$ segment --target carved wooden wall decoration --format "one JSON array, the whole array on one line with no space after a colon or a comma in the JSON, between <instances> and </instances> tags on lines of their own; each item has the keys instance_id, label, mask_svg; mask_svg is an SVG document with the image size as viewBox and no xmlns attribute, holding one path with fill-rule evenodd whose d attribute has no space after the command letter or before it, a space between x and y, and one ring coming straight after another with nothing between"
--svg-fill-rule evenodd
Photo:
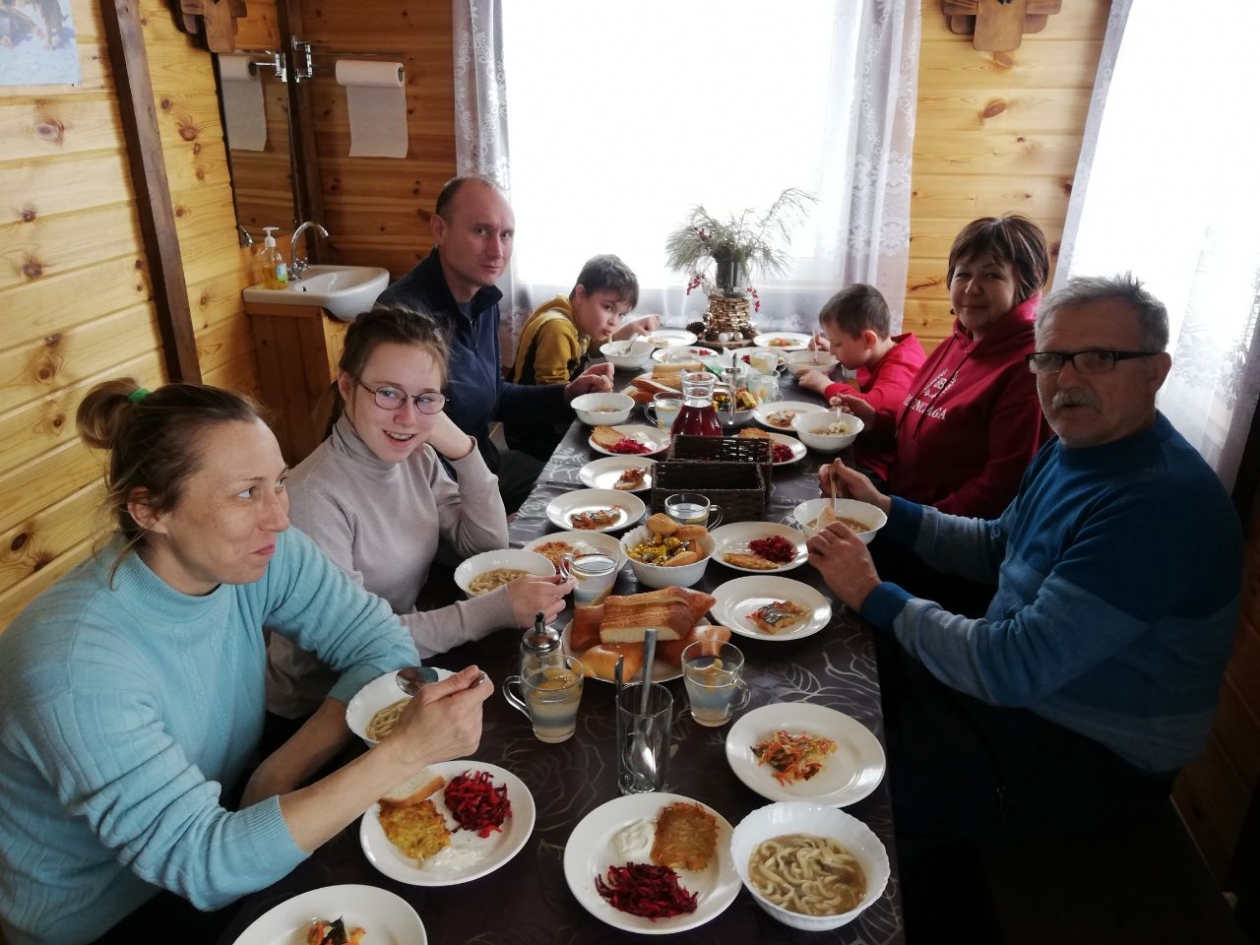
<instances>
[{"instance_id":1,"label":"carved wooden wall decoration","mask_svg":"<svg viewBox=\"0 0 1260 945\"><path fill-rule=\"evenodd\" d=\"M962 35L973 35L973 47L982 51L1010 51L1020 47L1023 34L1040 32L1045 26L1050 15L1060 13L1062 0L942 0L942 9L948 21L951 32Z\"/></svg>"},{"instance_id":2,"label":"carved wooden wall decoration","mask_svg":"<svg viewBox=\"0 0 1260 945\"><path fill-rule=\"evenodd\" d=\"M236 47L237 20L248 15L246 0L172 0L176 20L187 33L196 36L203 36L206 47L214 53L233 53Z\"/></svg>"}]
</instances>

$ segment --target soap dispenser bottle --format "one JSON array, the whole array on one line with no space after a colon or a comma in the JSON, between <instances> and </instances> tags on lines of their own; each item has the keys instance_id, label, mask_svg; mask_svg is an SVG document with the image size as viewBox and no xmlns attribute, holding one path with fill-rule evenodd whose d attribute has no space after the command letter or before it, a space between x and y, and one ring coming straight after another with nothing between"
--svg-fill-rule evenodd
<instances>
[{"instance_id":1,"label":"soap dispenser bottle","mask_svg":"<svg viewBox=\"0 0 1260 945\"><path fill-rule=\"evenodd\" d=\"M287 265L282 254L276 248L276 242L273 234L277 226L263 227L265 234L264 245L260 255L262 270L262 280L264 288L271 289L282 289L288 286L288 274Z\"/></svg>"}]
</instances>

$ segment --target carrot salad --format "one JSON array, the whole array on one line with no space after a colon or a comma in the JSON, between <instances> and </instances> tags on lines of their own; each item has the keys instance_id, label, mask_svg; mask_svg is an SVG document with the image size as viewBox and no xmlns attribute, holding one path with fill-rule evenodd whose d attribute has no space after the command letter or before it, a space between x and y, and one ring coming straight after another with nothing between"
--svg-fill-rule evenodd
<instances>
[{"instance_id":1,"label":"carrot salad","mask_svg":"<svg viewBox=\"0 0 1260 945\"><path fill-rule=\"evenodd\" d=\"M773 777L781 784L786 786L798 781L811 779L823 769L823 760L837 749L836 743L829 738L805 733L795 734L780 729L772 737L752 746L752 751L759 764L768 765L773 771Z\"/></svg>"}]
</instances>

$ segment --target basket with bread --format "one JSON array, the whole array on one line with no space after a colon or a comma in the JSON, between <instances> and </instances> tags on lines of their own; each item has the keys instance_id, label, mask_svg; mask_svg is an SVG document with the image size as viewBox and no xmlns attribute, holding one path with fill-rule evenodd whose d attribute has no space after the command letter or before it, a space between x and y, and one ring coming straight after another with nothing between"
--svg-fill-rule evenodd
<instances>
[{"instance_id":1,"label":"basket with bread","mask_svg":"<svg viewBox=\"0 0 1260 945\"><path fill-rule=\"evenodd\" d=\"M703 525L680 525L663 513L658 512L649 517L644 526L633 529L621 538L621 546L639 583L649 588L689 587L698 582L704 574L716 545Z\"/></svg>"},{"instance_id":2,"label":"basket with bread","mask_svg":"<svg viewBox=\"0 0 1260 945\"><path fill-rule=\"evenodd\" d=\"M656 672L670 679L680 673L682 651L688 644L701 640L728 641L731 634L726 628L698 624L716 600L709 594L682 587L667 587L652 591L630 595L611 595L602 606L575 608L573 621L568 630L567 648L580 659L587 675L612 681L618 657L624 657L623 675L626 680L634 679L641 670L644 656L643 643L646 629L656 629L658 642L656 646Z\"/></svg>"}]
</instances>

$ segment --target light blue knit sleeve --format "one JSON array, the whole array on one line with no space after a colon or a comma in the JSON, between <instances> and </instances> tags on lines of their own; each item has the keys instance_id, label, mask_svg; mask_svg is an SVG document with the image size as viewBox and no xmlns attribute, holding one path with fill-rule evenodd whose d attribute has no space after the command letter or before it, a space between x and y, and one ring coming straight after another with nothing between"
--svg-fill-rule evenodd
<instances>
[{"instance_id":1,"label":"light blue knit sleeve","mask_svg":"<svg viewBox=\"0 0 1260 945\"><path fill-rule=\"evenodd\" d=\"M323 662L341 674L339 679L327 695L345 703L368 682L387 672L420 662L414 643L402 622L387 603L354 582L307 537L295 528L278 535L276 555L263 581L258 582L258 593L262 594L260 622L294 641L300 648L316 653Z\"/></svg>"}]
</instances>

